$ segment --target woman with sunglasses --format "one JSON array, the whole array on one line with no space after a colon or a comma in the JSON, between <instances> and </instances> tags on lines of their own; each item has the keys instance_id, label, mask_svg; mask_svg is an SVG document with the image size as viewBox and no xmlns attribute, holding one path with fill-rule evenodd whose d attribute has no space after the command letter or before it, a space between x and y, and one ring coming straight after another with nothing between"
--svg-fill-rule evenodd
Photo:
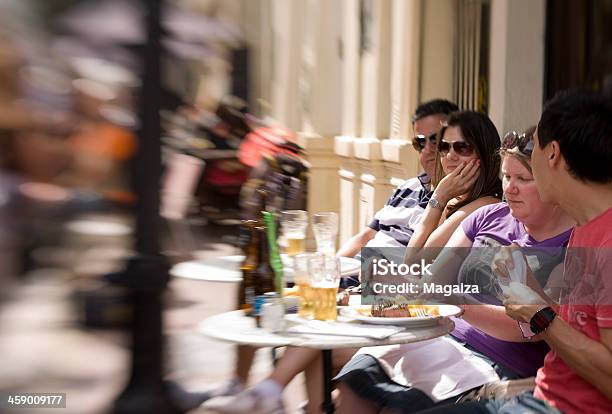
<instances>
[{"instance_id":1,"label":"woman with sunglasses","mask_svg":"<svg viewBox=\"0 0 612 414\"><path fill-rule=\"evenodd\" d=\"M363 348L342 370L336 379L340 393L338 413L405 413L418 411L440 404L452 404L471 390L492 381L534 376L548 349L542 341L530 341L514 320L509 318L499 300L493 296L479 295L477 304L465 305L463 317L455 320L455 330L448 336L414 344L381 347ZM550 296L562 277L562 261L574 221L557 206L545 203L541 200L531 172L530 157L533 128L524 134L508 133L501 144L503 188L507 201L482 207L468 217L455 232L430 269L434 277L428 282L445 283L473 283L479 281L490 293L495 293L494 274L499 266L497 260L505 246L517 245L521 248L533 273L533 278L527 278L529 286ZM393 379L387 374L390 365Z\"/></svg>"},{"instance_id":2,"label":"woman with sunglasses","mask_svg":"<svg viewBox=\"0 0 612 414\"><path fill-rule=\"evenodd\" d=\"M494 124L485 114L471 111L460 111L451 114L438 134L436 162L436 169L432 184L435 189L427 207L409 242L406 252L406 261L411 260L423 247L443 247L464 218L477 209L485 205L499 202L501 195L501 183L499 177L500 161L499 157L500 139Z\"/></svg>"}]
</instances>

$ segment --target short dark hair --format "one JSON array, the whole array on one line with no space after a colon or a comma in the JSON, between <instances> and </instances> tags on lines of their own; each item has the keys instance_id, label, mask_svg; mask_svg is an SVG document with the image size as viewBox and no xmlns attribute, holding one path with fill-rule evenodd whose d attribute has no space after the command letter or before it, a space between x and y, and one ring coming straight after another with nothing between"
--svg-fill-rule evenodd
<instances>
[{"instance_id":1,"label":"short dark hair","mask_svg":"<svg viewBox=\"0 0 612 414\"><path fill-rule=\"evenodd\" d=\"M612 181L612 100L601 93L583 90L569 90L558 93L546 104L539 122L537 131L539 147L543 148L552 141L557 141L561 152L568 166L570 174L580 180L601 183L608 183Z\"/></svg>"},{"instance_id":2,"label":"short dark hair","mask_svg":"<svg viewBox=\"0 0 612 414\"><path fill-rule=\"evenodd\" d=\"M414 114L412 118L412 123L430 115L441 114L449 115L451 113L459 110L458 106L454 103L444 99L434 99L420 104L416 109Z\"/></svg>"}]
</instances>

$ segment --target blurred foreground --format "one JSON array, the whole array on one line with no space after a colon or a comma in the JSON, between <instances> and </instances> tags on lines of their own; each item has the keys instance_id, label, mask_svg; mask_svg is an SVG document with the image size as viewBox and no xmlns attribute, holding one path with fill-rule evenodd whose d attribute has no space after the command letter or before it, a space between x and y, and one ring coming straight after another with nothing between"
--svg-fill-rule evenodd
<instances>
[{"instance_id":1,"label":"blurred foreground","mask_svg":"<svg viewBox=\"0 0 612 414\"><path fill-rule=\"evenodd\" d=\"M0 312L0 364L3 368L0 375L0 392L67 392L67 409L61 409L61 413L106 413L127 380L129 361L129 347L126 334L118 330L86 329L77 323L82 316L74 298L75 289L92 277L77 273L79 267L75 249L65 248L61 251L41 251L37 267L21 277L14 285ZM179 278L173 278L166 300L165 321L168 378L175 380L188 389L200 389L231 378L234 356L233 345L208 340L195 332L197 324L208 316L233 309L235 303L218 299L235 297L238 284L208 282ZM236 227L212 225L194 225L194 234L198 248L194 255L201 259L237 253L237 249L228 243L218 242L225 235L235 233ZM271 360L269 349L263 349L258 354L253 371L252 382L261 379L270 370ZM303 398L301 379L291 384L287 397L287 407L295 410ZM106 236L101 236L95 249L99 253L112 253L104 244ZM59 267L59 260L63 261L64 267Z\"/></svg>"}]
</instances>

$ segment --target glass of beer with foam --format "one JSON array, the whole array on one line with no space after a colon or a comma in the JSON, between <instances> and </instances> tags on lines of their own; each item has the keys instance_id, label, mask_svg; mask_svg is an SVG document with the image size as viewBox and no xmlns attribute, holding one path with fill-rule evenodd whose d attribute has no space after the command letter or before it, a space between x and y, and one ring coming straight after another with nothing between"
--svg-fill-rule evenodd
<instances>
[{"instance_id":1,"label":"glass of beer with foam","mask_svg":"<svg viewBox=\"0 0 612 414\"><path fill-rule=\"evenodd\" d=\"M312 258L310 262L310 274L313 315L314 319L321 320L336 320L337 316L336 301L336 297L340 279L340 269L339 258L332 256L321 254Z\"/></svg>"},{"instance_id":2,"label":"glass of beer with foam","mask_svg":"<svg viewBox=\"0 0 612 414\"><path fill-rule=\"evenodd\" d=\"M286 247L285 251L290 257L305 252L305 240L306 230L308 223L308 216L305 210L286 210L281 212L281 225Z\"/></svg>"},{"instance_id":3,"label":"glass of beer with foam","mask_svg":"<svg viewBox=\"0 0 612 414\"><path fill-rule=\"evenodd\" d=\"M305 318L313 318L313 302L314 304L313 290L311 286L311 262L313 259L316 263L322 255L318 253L304 253L294 256L294 280L295 284L298 288L299 302L298 315Z\"/></svg>"}]
</instances>

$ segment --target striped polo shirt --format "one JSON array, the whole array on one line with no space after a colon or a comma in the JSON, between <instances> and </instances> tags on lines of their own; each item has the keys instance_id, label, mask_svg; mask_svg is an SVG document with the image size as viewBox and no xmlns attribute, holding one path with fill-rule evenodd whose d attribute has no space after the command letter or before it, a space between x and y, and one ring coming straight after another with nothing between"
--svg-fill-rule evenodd
<instances>
[{"instance_id":1,"label":"striped polo shirt","mask_svg":"<svg viewBox=\"0 0 612 414\"><path fill-rule=\"evenodd\" d=\"M378 211L369 225L370 228L377 231L376 236L367 243L366 247L399 247L407 245L414 231L414 227L420 220L432 193L429 189L430 178L426 173L422 173L418 176L410 179L398 186L383 208Z\"/></svg>"}]
</instances>

